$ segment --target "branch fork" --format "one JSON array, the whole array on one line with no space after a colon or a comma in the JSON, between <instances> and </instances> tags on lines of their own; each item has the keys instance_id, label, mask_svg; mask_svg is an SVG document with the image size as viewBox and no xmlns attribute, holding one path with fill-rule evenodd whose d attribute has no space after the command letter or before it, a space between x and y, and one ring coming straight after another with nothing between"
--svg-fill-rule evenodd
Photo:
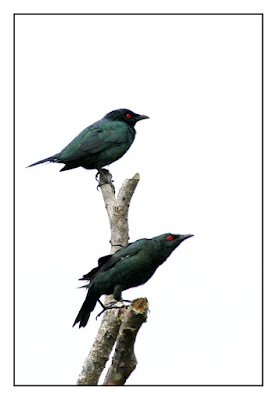
<instances>
[{"instance_id":1,"label":"branch fork","mask_svg":"<svg viewBox=\"0 0 277 400\"><path fill-rule=\"evenodd\" d=\"M140 298L133 301L129 307L107 310L104 314L96 337L93 345L84 363L80 374L77 381L77 385L97 385L101 374L108 360L114 345L116 346L111 365L104 379L104 385L123 385L137 365L137 362L134 351L134 345L137 334L142 324L146 321L148 310L148 302L146 298ZM100 173L99 184L102 194L109 219L111 232L111 254L113 254L121 248L126 246L129 240L128 213L131 200L140 178L138 172L132 179L125 179L116 198L114 188L111 179L109 183ZM105 305L111 303L114 296L110 295L105 297Z\"/></svg>"}]
</instances>

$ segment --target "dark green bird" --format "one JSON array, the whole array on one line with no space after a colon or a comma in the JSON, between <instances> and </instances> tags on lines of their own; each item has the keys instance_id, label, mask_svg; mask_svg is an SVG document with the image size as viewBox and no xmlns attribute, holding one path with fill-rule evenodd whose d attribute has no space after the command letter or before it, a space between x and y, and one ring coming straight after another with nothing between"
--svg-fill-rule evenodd
<instances>
[{"instance_id":1,"label":"dark green bird","mask_svg":"<svg viewBox=\"0 0 277 400\"><path fill-rule=\"evenodd\" d=\"M28 166L30 167L47 162L61 163L65 164L61 171L73 169L78 167L82 167L86 169L96 169L99 171L104 167L118 160L125 154L132 144L135 138L136 132L134 126L139 121L150 117L137 114L127 109L118 109L109 113L102 119L89 126L85 129L71 142L60 152L52 156L39 161Z\"/></svg>"},{"instance_id":2,"label":"dark green bird","mask_svg":"<svg viewBox=\"0 0 277 400\"><path fill-rule=\"evenodd\" d=\"M87 323L91 313L94 309L97 301L101 304L103 310L100 314L107 309L116 308L115 303L118 301L122 302L127 300L122 300L122 291L144 284L152 277L156 270L183 241L193 236L190 234L184 235L167 233L150 239L141 239L134 242L121 249L114 254L102 257L98 260L98 266L82 277L80 280L86 280L91 281L86 285L82 287L89 289L86 298L77 316L73 325L79 323L79 327L85 327ZM116 302L114 302L107 306L103 305L99 298L104 294L108 295L112 294Z\"/></svg>"}]
</instances>

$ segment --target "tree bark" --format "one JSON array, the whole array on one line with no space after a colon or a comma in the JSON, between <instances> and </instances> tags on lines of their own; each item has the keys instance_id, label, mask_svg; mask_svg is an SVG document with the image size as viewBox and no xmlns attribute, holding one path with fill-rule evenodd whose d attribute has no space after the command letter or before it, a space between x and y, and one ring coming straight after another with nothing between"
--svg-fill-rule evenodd
<instances>
[{"instance_id":1,"label":"tree bark","mask_svg":"<svg viewBox=\"0 0 277 400\"><path fill-rule=\"evenodd\" d=\"M77 381L77 385L97 385L101 374L108 360L114 345L116 343L115 351L111 366L108 371L104 381L104 385L123 385L135 368L137 363L134 351L134 345L137 334L143 322L145 322L147 317L148 305L147 299L135 299L128 308L123 308L107 310L103 315L100 327L92 347L85 361ZM99 184L109 219L111 232L111 255L128 244L129 237L128 214L130 202L140 178L138 173L132 178L124 181L116 198L113 183L106 183L100 174ZM110 303L113 299L113 295L105 296L105 304Z\"/></svg>"},{"instance_id":2,"label":"tree bark","mask_svg":"<svg viewBox=\"0 0 277 400\"><path fill-rule=\"evenodd\" d=\"M146 321L148 309L148 302L146 298L138 298L132 302L130 307L125 314L119 331L112 363L107 373L104 381L104 385L123 385L136 367L137 363L134 351L134 345L137 334L143 322Z\"/></svg>"}]
</instances>

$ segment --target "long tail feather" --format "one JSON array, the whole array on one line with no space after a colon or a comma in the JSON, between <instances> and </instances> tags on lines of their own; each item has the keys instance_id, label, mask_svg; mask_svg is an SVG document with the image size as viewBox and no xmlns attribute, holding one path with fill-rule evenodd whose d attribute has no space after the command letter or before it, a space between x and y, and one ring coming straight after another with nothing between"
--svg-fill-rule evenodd
<instances>
[{"instance_id":1,"label":"long tail feather","mask_svg":"<svg viewBox=\"0 0 277 400\"><path fill-rule=\"evenodd\" d=\"M28 166L26 168L32 167L46 162L56 162L57 160L58 154L55 155L44 159L43 159Z\"/></svg>"},{"instance_id":2,"label":"long tail feather","mask_svg":"<svg viewBox=\"0 0 277 400\"><path fill-rule=\"evenodd\" d=\"M98 299L94 297L92 297L91 293L88 293L87 297L84 302L74 322L73 327L78 323L79 323L79 328L84 327L86 326L90 316L90 313L94 310L96 303Z\"/></svg>"}]
</instances>

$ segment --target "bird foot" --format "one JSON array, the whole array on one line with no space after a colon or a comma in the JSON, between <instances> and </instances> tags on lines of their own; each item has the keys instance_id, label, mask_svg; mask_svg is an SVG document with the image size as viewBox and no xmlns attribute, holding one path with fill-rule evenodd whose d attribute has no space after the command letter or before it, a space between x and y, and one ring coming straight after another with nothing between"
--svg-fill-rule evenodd
<instances>
[{"instance_id":1,"label":"bird foot","mask_svg":"<svg viewBox=\"0 0 277 400\"><path fill-rule=\"evenodd\" d=\"M131 303L131 301L130 300L126 300L116 301L118 300L113 301L110 303L106 305L105 305L100 301L98 300L101 305L103 308L103 309L96 317L96 321L106 310L122 308L126 307L126 308L130 306L125 304L123 303L125 302Z\"/></svg>"},{"instance_id":2,"label":"bird foot","mask_svg":"<svg viewBox=\"0 0 277 400\"><path fill-rule=\"evenodd\" d=\"M102 168L103 169L99 169L95 177L96 180L98 181L97 190L99 190L99 186L100 187L105 184L107 184L111 185L115 193L115 189L114 187L111 172L110 174L109 170ZM99 180L98 178L99 175Z\"/></svg>"}]
</instances>

